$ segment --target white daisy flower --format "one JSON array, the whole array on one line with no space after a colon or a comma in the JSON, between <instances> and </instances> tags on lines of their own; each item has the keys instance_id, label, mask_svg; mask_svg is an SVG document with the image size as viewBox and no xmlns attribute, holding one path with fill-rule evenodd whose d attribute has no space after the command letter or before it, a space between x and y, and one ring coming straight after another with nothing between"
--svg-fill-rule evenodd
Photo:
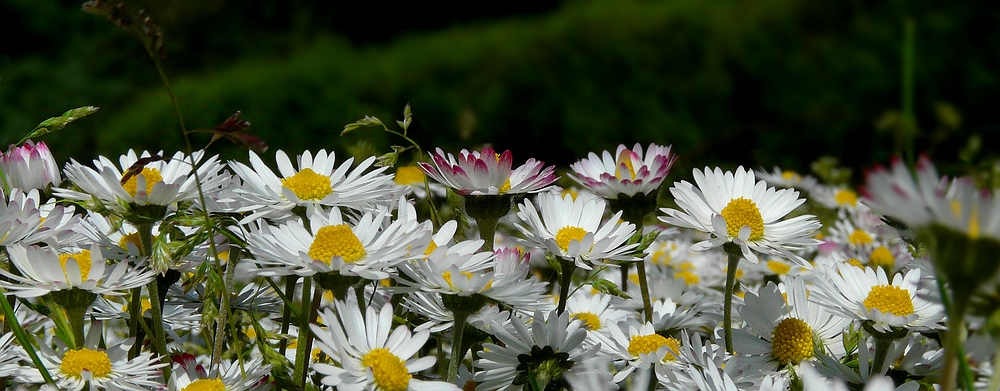
<instances>
[{"instance_id":1,"label":"white daisy flower","mask_svg":"<svg viewBox=\"0 0 1000 391\"><path fill-rule=\"evenodd\" d=\"M204 367L197 362L195 356L186 353L173 358L173 370L167 385L167 391L242 391L260 389L268 389L272 387L259 387L270 373L271 366L264 363L262 357L254 357L245 362L231 362L224 360L219 363L218 376L210 377Z\"/></svg>"},{"instance_id":2,"label":"white daisy flower","mask_svg":"<svg viewBox=\"0 0 1000 391\"><path fill-rule=\"evenodd\" d=\"M112 390L143 391L162 387L160 368L166 366L150 353L141 353L132 360L127 357L135 339L130 338L120 343L110 344L106 350L99 347L102 336L102 322L93 322L81 348L73 349L66 347L57 339L55 349L44 343L36 345L36 349L43 364L60 390L82 391L89 383L93 388ZM44 381L39 371L33 366L23 368L16 380L27 383L43 383Z\"/></svg>"},{"instance_id":3,"label":"white daisy flower","mask_svg":"<svg viewBox=\"0 0 1000 391\"><path fill-rule=\"evenodd\" d=\"M424 162L418 162L423 172L438 182L463 195L493 195L535 193L544 190L555 182L554 166L543 167L545 163L530 158L523 164L512 170L513 163L512 154L509 150L499 154L492 147L487 147L480 151L470 151L462 149L457 160L453 155L438 148L431 156L433 164Z\"/></svg>"},{"instance_id":4,"label":"white daisy flower","mask_svg":"<svg viewBox=\"0 0 1000 391\"><path fill-rule=\"evenodd\" d=\"M864 207L859 194L855 189L845 185L817 185L809 189L809 193L813 200L828 208L838 211L838 216L843 217L851 214L860 212Z\"/></svg>"},{"instance_id":5,"label":"white daisy flower","mask_svg":"<svg viewBox=\"0 0 1000 391\"><path fill-rule=\"evenodd\" d=\"M573 173L568 175L584 186L606 199L617 199L621 193L630 197L640 193L649 194L656 191L669 173L671 167L677 158L676 154L671 154L671 146L661 146L654 144L650 144L644 153L641 145L637 143L632 149L628 149L624 144L618 146L614 156L607 150L599 156L593 152L589 153L588 157L570 165Z\"/></svg>"},{"instance_id":6,"label":"white daisy flower","mask_svg":"<svg viewBox=\"0 0 1000 391\"><path fill-rule=\"evenodd\" d=\"M14 188L25 190L37 189L44 190L49 186L56 186L60 184L62 179L59 167L47 145L43 142L34 143L31 139L20 146L13 146L5 153L0 154L0 172L2 172L3 188L8 193Z\"/></svg>"},{"instance_id":7,"label":"white daisy flower","mask_svg":"<svg viewBox=\"0 0 1000 391\"><path fill-rule=\"evenodd\" d=\"M216 187L223 178L220 173L224 167L218 162L218 156L213 156L202 162L205 151L196 151L190 157L180 152L176 153L171 157L164 157L162 151L154 154L144 150L140 155L130 149L126 154L121 156L117 167L109 158L101 156L93 162L96 168L88 167L74 160L66 165L65 174L81 191L58 188L53 190L57 196L82 202L86 204L91 203L95 198L100 201L103 207L120 212L126 211L124 205L146 205L169 206L181 201L194 201L198 195L198 184L193 173L192 163L198 165L197 171L201 186L206 189ZM87 209L100 209L96 207Z\"/></svg>"},{"instance_id":8,"label":"white daisy flower","mask_svg":"<svg viewBox=\"0 0 1000 391\"><path fill-rule=\"evenodd\" d=\"M755 171L756 176L760 179L775 187L786 188L796 188L804 190L808 192L816 186L818 182L816 178L808 175L802 175L795 171L789 170L783 170L778 167L774 167L772 171L769 172L763 169Z\"/></svg>"},{"instance_id":9,"label":"white daisy flower","mask_svg":"<svg viewBox=\"0 0 1000 391\"><path fill-rule=\"evenodd\" d=\"M14 343L14 334L9 332L0 336L0 377L8 377L16 375L20 371L20 367L18 363L22 358L28 356L18 344Z\"/></svg>"},{"instance_id":10,"label":"white daisy flower","mask_svg":"<svg viewBox=\"0 0 1000 391\"><path fill-rule=\"evenodd\" d=\"M601 342L595 335L599 333L610 337L610 329L613 325L625 320L637 313L617 308L611 305L612 296L596 292L592 293L584 291L568 297L565 311L569 313L571 319L580 320L588 331L587 344L594 345Z\"/></svg>"},{"instance_id":11,"label":"white daisy flower","mask_svg":"<svg viewBox=\"0 0 1000 391\"><path fill-rule=\"evenodd\" d=\"M383 173L389 167L379 167L366 172L376 162L374 156L364 160L352 169L354 158L348 158L338 167L335 160L335 154L321 149L314 155L308 150L297 156L295 166L284 151L278 150L275 157L279 176L274 173L255 152L251 151L249 157L251 166L233 161L228 165L243 181L243 187L235 191L249 204L258 206L257 211L246 217L243 222L251 221L260 217L284 216L296 206L306 207L310 211L319 206L329 207L342 206L357 210L370 209L372 205L391 200L393 196L392 177Z\"/></svg>"},{"instance_id":12,"label":"white daisy flower","mask_svg":"<svg viewBox=\"0 0 1000 391\"><path fill-rule=\"evenodd\" d=\"M56 249L49 247L14 245L7 246L11 263L20 271L20 276L0 268L0 274L8 278L8 281L0 281L0 285L17 296L27 298L40 296L57 291L75 288L99 295L123 295L130 289L142 286L152 280L155 272L145 269L131 269L126 261L118 262L112 265L107 264L99 246L95 244L88 249L83 249L78 252L66 252L71 249Z\"/></svg>"},{"instance_id":13,"label":"white daisy flower","mask_svg":"<svg viewBox=\"0 0 1000 391\"><path fill-rule=\"evenodd\" d=\"M400 166L396 168L393 177L393 181L396 185L404 188L407 192L411 192L416 199L424 199L428 198L427 187L429 187L432 195L439 198L444 198L447 194L447 188L443 185L439 183L427 181L425 187L426 176L419 166Z\"/></svg>"},{"instance_id":14,"label":"white daisy flower","mask_svg":"<svg viewBox=\"0 0 1000 391\"><path fill-rule=\"evenodd\" d=\"M686 181L676 182L670 191L681 210L666 208L660 210L667 215L658 218L663 222L712 234L711 238L694 244L691 249L697 251L710 249L731 241L739 245L745 258L755 263L759 260L752 250L763 253L780 255L797 261L805 266L806 262L793 251L807 249L820 243L812 237L822 224L811 215L802 215L784 219L791 212L805 202L794 189L775 190L763 181L756 181L753 172L740 167L734 172L724 172L719 168L712 170L707 167L702 171L697 169L693 171L696 186Z\"/></svg>"},{"instance_id":15,"label":"white daisy flower","mask_svg":"<svg viewBox=\"0 0 1000 391\"><path fill-rule=\"evenodd\" d=\"M871 322L871 326L877 331L887 333L900 328L915 331L939 330L944 326L938 323L944 319L943 306L934 300L935 296L931 290L921 286L921 269L913 269L903 274L895 274L890 281L883 269L859 268L842 262L837 268L827 267L818 272L819 276L816 280L817 289L812 290L812 300L834 312L846 317L864 322Z\"/></svg>"},{"instance_id":16,"label":"white daisy flower","mask_svg":"<svg viewBox=\"0 0 1000 391\"><path fill-rule=\"evenodd\" d=\"M521 389L526 383L545 378L554 389L559 386L566 387L572 377L586 377L589 373L588 369L593 367L588 361L600 358L596 353L599 346L587 348L583 345L587 332L579 321L570 322L568 312L558 316L555 311L548 312L548 318L540 311L536 311L530 321L514 316L505 327L497 327L494 336L503 345L486 342L483 349L473 367L483 369L475 374L476 381L480 383L477 389L484 390L506 390ZM609 385L607 389L614 389L614 385ZM546 385L539 384L543 389Z\"/></svg>"},{"instance_id":17,"label":"white daisy flower","mask_svg":"<svg viewBox=\"0 0 1000 391\"><path fill-rule=\"evenodd\" d=\"M258 259L261 275L290 275L310 276L319 273L337 273L343 276L355 276L370 280L381 280L389 277L388 269L414 256L409 254L411 248L427 242L430 234L430 222L419 223L412 220L395 220L384 227L383 223L392 218L390 211L384 209L377 213L367 212L353 225L344 221L338 209L334 208L328 213L316 208L311 216L308 229L299 220L292 220L275 227L262 222L250 227L248 239L251 253Z\"/></svg>"},{"instance_id":18,"label":"white daisy flower","mask_svg":"<svg viewBox=\"0 0 1000 391\"><path fill-rule=\"evenodd\" d=\"M431 334L427 329L413 334L404 324L392 330L393 314L391 305L385 305L379 310L369 306L363 315L356 303L336 301L336 314L328 309L320 315L327 329L314 324L310 325L317 338L316 344L335 364L317 363L312 366L321 377L322 385L355 390L400 391L460 390L457 386L449 383L417 379L419 372L433 367L437 358L430 356L417 358L413 357L423 346Z\"/></svg>"},{"instance_id":19,"label":"white daisy flower","mask_svg":"<svg viewBox=\"0 0 1000 391\"><path fill-rule=\"evenodd\" d=\"M573 260L577 267L591 271L593 263L611 260L640 261L630 253L638 244L625 245L635 232L635 226L627 222L620 222L621 210L602 224L607 201L594 195L580 194L574 199L571 195L562 196L553 192L538 193L536 200L538 208L529 199L518 205L517 215L524 224L516 224L517 228L526 238L529 245L545 248L552 254L565 259Z\"/></svg>"},{"instance_id":20,"label":"white daisy flower","mask_svg":"<svg viewBox=\"0 0 1000 391\"><path fill-rule=\"evenodd\" d=\"M807 291L801 278L793 277L785 284L786 292L782 293L777 285L772 282L759 288L756 292L747 292L744 297L744 305L736 309L751 331L735 330L733 339L735 351L762 361L773 368L778 369L812 359L815 345L839 355L843 355L842 333L851 320L831 313L823 307L815 305L807 301Z\"/></svg>"},{"instance_id":21,"label":"white daisy flower","mask_svg":"<svg viewBox=\"0 0 1000 391\"><path fill-rule=\"evenodd\" d=\"M637 321L629 319L609 326L610 338L598 335L598 339L602 341L601 348L602 353L610 355L617 364L625 366L614 376L613 381L617 383L625 379L636 369L648 369L652 366L671 365L680 368L674 363L678 360L680 348L678 339L661 335L654 329L652 323L648 322L640 325Z\"/></svg>"}]
</instances>

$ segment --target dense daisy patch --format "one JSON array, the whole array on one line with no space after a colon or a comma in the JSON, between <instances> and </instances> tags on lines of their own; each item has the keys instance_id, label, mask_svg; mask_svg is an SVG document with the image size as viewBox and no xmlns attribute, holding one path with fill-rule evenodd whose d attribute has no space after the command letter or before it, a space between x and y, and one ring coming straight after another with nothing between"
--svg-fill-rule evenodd
<instances>
[{"instance_id":1,"label":"dense daisy patch","mask_svg":"<svg viewBox=\"0 0 1000 391\"><path fill-rule=\"evenodd\" d=\"M328 151L275 152L273 169L254 151L246 162L222 160L206 151L179 153L133 151L83 164L73 160L59 168L44 142L27 141L0 155L3 190L0 200L4 334L0 335L0 381L10 389L207 390L617 390L973 389L1000 386L1000 374L995 373L997 256L1000 245L1000 201L971 178L943 178L925 156L912 169L900 161L870 170L863 186L829 182L790 170L706 167L684 175L669 171L681 151L654 144L594 153L563 169L487 147L450 154L439 148L409 164L372 156L340 158Z\"/></svg>"}]
</instances>

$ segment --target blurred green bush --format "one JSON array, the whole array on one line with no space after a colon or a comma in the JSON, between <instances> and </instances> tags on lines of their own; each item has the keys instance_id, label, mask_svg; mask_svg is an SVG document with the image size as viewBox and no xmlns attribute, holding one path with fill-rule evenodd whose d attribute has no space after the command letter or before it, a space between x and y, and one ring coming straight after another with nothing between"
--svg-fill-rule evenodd
<instances>
[{"instance_id":1,"label":"blurred green bush","mask_svg":"<svg viewBox=\"0 0 1000 391\"><path fill-rule=\"evenodd\" d=\"M565 166L589 153L633 142L672 144L681 158L675 171L708 165L790 168L808 172L809 162L823 155L838 155L846 165L861 166L887 161L894 151L891 128L901 102L901 50L905 20L916 24L915 103L920 132L916 148L953 160L971 134L998 133L992 109L999 100L1000 38L1000 4L916 1L717 1L575 1L544 15L460 26L430 33L409 34L388 44L358 47L331 34L319 34L287 49L263 42L260 49L208 70L186 69L174 59L184 73L171 79L189 128L211 128L239 109L253 124L249 131L264 138L273 148L296 153L324 148L345 152L386 151L389 144L403 143L375 131L339 135L344 125L371 114L390 124L409 102L415 115L411 135L426 148L441 147L449 152L486 143L514 151L516 161L530 157ZM149 61L125 33L94 26L105 21L95 20L82 24L98 38L76 38L75 49L56 57L64 62L53 66L35 58L9 59L0 65L0 130L12 141L40 120L76 106L94 104L103 109L49 142L65 156L88 159L100 154L117 155L128 148L182 150L176 117ZM218 151L228 157L243 158L246 153L220 144ZM63 107L51 107L55 96ZM116 73L132 80L107 76Z\"/></svg>"}]
</instances>

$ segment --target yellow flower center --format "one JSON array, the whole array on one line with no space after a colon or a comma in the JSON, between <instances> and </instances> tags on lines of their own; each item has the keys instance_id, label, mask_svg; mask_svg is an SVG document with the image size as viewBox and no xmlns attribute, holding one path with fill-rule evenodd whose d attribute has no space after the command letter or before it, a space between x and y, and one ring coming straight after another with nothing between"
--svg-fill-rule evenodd
<instances>
[{"instance_id":1,"label":"yellow flower center","mask_svg":"<svg viewBox=\"0 0 1000 391\"><path fill-rule=\"evenodd\" d=\"M281 180L283 186L291 190L300 200L320 200L333 192L329 177L317 173L310 168L305 168L292 176Z\"/></svg>"},{"instance_id":2,"label":"yellow flower center","mask_svg":"<svg viewBox=\"0 0 1000 391\"><path fill-rule=\"evenodd\" d=\"M970 212L969 222L968 227L968 235L972 240L978 239L980 229L978 219L978 214L974 204L973 208ZM962 207L961 203L957 200L953 200L951 204L952 210L956 217L961 218Z\"/></svg>"},{"instance_id":3,"label":"yellow flower center","mask_svg":"<svg viewBox=\"0 0 1000 391\"><path fill-rule=\"evenodd\" d=\"M697 285L700 281L700 277L688 270L684 270L675 274L675 278L682 278L687 285Z\"/></svg>"},{"instance_id":4,"label":"yellow flower center","mask_svg":"<svg viewBox=\"0 0 1000 391\"><path fill-rule=\"evenodd\" d=\"M510 178L508 177L498 191L499 194L503 194L510 190L511 189L511 185Z\"/></svg>"},{"instance_id":5,"label":"yellow flower center","mask_svg":"<svg viewBox=\"0 0 1000 391\"><path fill-rule=\"evenodd\" d=\"M754 202L749 199L743 197L731 200L727 206L722 209L721 214L727 224L727 232L730 237L738 237L740 229L745 226L751 227L751 234L748 240L755 241L764 237L764 225L761 213Z\"/></svg>"},{"instance_id":6,"label":"yellow flower center","mask_svg":"<svg viewBox=\"0 0 1000 391\"><path fill-rule=\"evenodd\" d=\"M122 185L126 192L135 198L137 192L138 175L142 175L146 181L145 193L149 194L155 183L164 181L159 170L154 168L145 167L140 174L131 177Z\"/></svg>"},{"instance_id":7,"label":"yellow flower center","mask_svg":"<svg viewBox=\"0 0 1000 391\"><path fill-rule=\"evenodd\" d=\"M617 176L620 178L624 178L621 168L624 165L629 175L628 179L635 180L635 170L631 158L632 152L628 150L623 150L619 155L617 161L617 165L619 169L617 171Z\"/></svg>"},{"instance_id":8,"label":"yellow flower center","mask_svg":"<svg viewBox=\"0 0 1000 391\"><path fill-rule=\"evenodd\" d=\"M581 320L586 328L589 330L598 330L601 326L601 322L598 316L590 312L580 312L571 314L573 318Z\"/></svg>"},{"instance_id":9,"label":"yellow flower center","mask_svg":"<svg viewBox=\"0 0 1000 391\"><path fill-rule=\"evenodd\" d=\"M366 254L364 247L360 241L348 225L344 224L332 226L325 226L319 229L308 253L311 258L329 264L333 257L341 257L345 263L354 263L363 258Z\"/></svg>"},{"instance_id":10,"label":"yellow flower center","mask_svg":"<svg viewBox=\"0 0 1000 391\"><path fill-rule=\"evenodd\" d=\"M664 359L668 361L673 361L679 353L679 342L673 338L667 338L657 334L648 334L650 335L636 336L632 337L630 341L627 349L630 354L637 357L641 354L648 354L656 351L664 346L668 347L668 353Z\"/></svg>"},{"instance_id":11,"label":"yellow flower center","mask_svg":"<svg viewBox=\"0 0 1000 391\"><path fill-rule=\"evenodd\" d=\"M853 207L857 205L858 199L858 195L854 191L845 189L841 189L834 194L834 199L837 204L841 206L848 206Z\"/></svg>"},{"instance_id":12,"label":"yellow flower center","mask_svg":"<svg viewBox=\"0 0 1000 391\"><path fill-rule=\"evenodd\" d=\"M404 185L422 185L424 182L425 175L417 166L403 166L397 168L394 176L394 180L397 184Z\"/></svg>"},{"instance_id":13,"label":"yellow flower center","mask_svg":"<svg viewBox=\"0 0 1000 391\"><path fill-rule=\"evenodd\" d=\"M405 362L393 354L387 348L376 348L367 353L362 359L362 365L371 368L375 382L380 390L389 391L403 391L407 389L409 380L412 377L405 366Z\"/></svg>"},{"instance_id":14,"label":"yellow flower center","mask_svg":"<svg viewBox=\"0 0 1000 391\"><path fill-rule=\"evenodd\" d=\"M845 262L849 264L858 268L863 269L865 268L865 265L861 263L859 259L853 258L851 258L846 261Z\"/></svg>"},{"instance_id":15,"label":"yellow flower center","mask_svg":"<svg viewBox=\"0 0 1000 391\"><path fill-rule=\"evenodd\" d=\"M898 287L890 285L880 285L874 286L863 303L866 309L876 309L885 314L892 314L896 316L906 316L914 313L914 308L912 300L908 291Z\"/></svg>"},{"instance_id":16,"label":"yellow flower center","mask_svg":"<svg viewBox=\"0 0 1000 391\"><path fill-rule=\"evenodd\" d=\"M889 269L893 268L895 263L895 259L891 251L884 246L879 246L872 251L869 257L868 265L872 267L881 267Z\"/></svg>"},{"instance_id":17,"label":"yellow flower center","mask_svg":"<svg viewBox=\"0 0 1000 391\"><path fill-rule=\"evenodd\" d=\"M180 391L225 391L225 384L219 379L199 379L189 384L189 385L185 387Z\"/></svg>"},{"instance_id":18,"label":"yellow flower center","mask_svg":"<svg viewBox=\"0 0 1000 391\"><path fill-rule=\"evenodd\" d=\"M587 235L587 231L581 228L573 226L566 226L559 230L556 235L556 240L559 247L565 252L567 252L571 241L580 241Z\"/></svg>"},{"instance_id":19,"label":"yellow flower center","mask_svg":"<svg viewBox=\"0 0 1000 391\"><path fill-rule=\"evenodd\" d=\"M573 198L571 199L576 200L578 194L579 194L577 190L571 189L565 189L560 193L560 198L564 198L568 194Z\"/></svg>"},{"instance_id":20,"label":"yellow flower center","mask_svg":"<svg viewBox=\"0 0 1000 391\"><path fill-rule=\"evenodd\" d=\"M69 258L74 259L80 268L81 278L84 281L88 280L89 273L91 269L91 254L90 250L83 250L78 253L72 253L60 254L58 257L66 278L68 278L66 271L66 264Z\"/></svg>"},{"instance_id":21,"label":"yellow flower center","mask_svg":"<svg viewBox=\"0 0 1000 391\"><path fill-rule=\"evenodd\" d=\"M429 255L438 247L436 243L432 241L431 241L428 246L424 253L425 255Z\"/></svg>"},{"instance_id":22,"label":"yellow flower center","mask_svg":"<svg viewBox=\"0 0 1000 391\"><path fill-rule=\"evenodd\" d=\"M92 350L85 348L70 350L63 356L60 366L61 372L66 375L82 379L81 372L84 370L89 370L94 378L102 378L108 376L111 372L111 363L109 357L106 352Z\"/></svg>"},{"instance_id":23,"label":"yellow flower center","mask_svg":"<svg viewBox=\"0 0 1000 391\"><path fill-rule=\"evenodd\" d=\"M856 246L873 243L873 239L870 234L861 229L857 229L851 233L848 239L849 244Z\"/></svg>"},{"instance_id":24,"label":"yellow flower center","mask_svg":"<svg viewBox=\"0 0 1000 391\"><path fill-rule=\"evenodd\" d=\"M813 335L810 326L804 321L794 318L786 318L780 322L773 330L771 339L772 347L772 355L775 360L782 364L786 364L797 363L813 356Z\"/></svg>"},{"instance_id":25,"label":"yellow flower center","mask_svg":"<svg viewBox=\"0 0 1000 391\"><path fill-rule=\"evenodd\" d=\"M792 183L796 183L798 182L800 177L798 173L794 171L793 171L785 170L787 171L783 171L781 175L783 180L794 182Z\"/></svg>"},{"instance_id":26,"label":"yellow flower center","mask_svg":"<svg viewBox=\"0 0 1000 391\"><path fill-rule=\"evenodd\" d=\"M767 266L769 270L778 275L784 275L790 272L791 268L789 264L776 260L767 260Z\"/></svg>"}]
</instances>

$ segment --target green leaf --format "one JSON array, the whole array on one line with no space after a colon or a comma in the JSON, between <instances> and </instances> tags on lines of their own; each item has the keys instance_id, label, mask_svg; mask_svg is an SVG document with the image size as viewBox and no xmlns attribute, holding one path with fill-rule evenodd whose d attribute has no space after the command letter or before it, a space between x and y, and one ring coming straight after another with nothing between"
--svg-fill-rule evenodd
<instances>
[{"instance_id":1,"label":"green leaf","mask_svg":"<svg viewBox=\"0 0 1000 391\"><path fill-rule=\"evenodd\" d=\"M38 137L63 128L70 123L98 111L98 107L92 106L85 106L74 109L68 110L60 116L50 118L42 122L18 142L18 145L30 139Z\"/></svg>"},{"instance_id":2,"label":"green leaf","mask_svg":"<svg viewBox=\"0 0 1000 391\"><path fill-rule=\"evenodd\" d=\"M358 129L369 127L381 127L388 131L388 129L380 119L376 117L365 116L364 118L353 123L345 125L344 129L341 133L341 136Z\"/></svg>"},{"instance_id":3,"label":"green leaf","mask_svg":"<svg viewBox=\"0 0 1000 391\"><path fill-rule=\"evenodd\" d=\"M589 284L596 290L602 293L624 298L629 299L632 297L630 296L619 288L617 284L605 279L601 279L594 281Z\"/></svg>"}]
</instances>

